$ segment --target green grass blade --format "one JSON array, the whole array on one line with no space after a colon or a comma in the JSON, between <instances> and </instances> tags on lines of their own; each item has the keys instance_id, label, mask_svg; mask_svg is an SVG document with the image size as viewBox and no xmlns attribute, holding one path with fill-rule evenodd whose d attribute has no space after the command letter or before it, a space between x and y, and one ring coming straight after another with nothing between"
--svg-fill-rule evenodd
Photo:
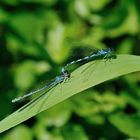
<instances>
[{"instance_id":1,"label":"green grass blade","mask_svg":"<svg viewBox=\"0 0 140 140\"><path fill-rule=\"evenodd\" d=\"M93 62L88 63L80 67L74 71L71 75L71 79L67 82L57 86L51 90L46 94L39 100L37 100L33 106L32 104L20 111L18 110L7 117L1 121L0 122L0 133L9 129L26 120L34 116L38 113L51 107L58 103L63 101L71 96L91 87L116 77L127 74L133 72L140 71L140 58L139 56L129 55L119 55L118 54L117 59L111 60L111 62L107 61L105 64L105 62L101 60L97 63ZM83 72L84 69L87 69L87 70ZM48 98L48 96L49 92L50 94ZM88 66L89 66L91 67L87 68ZM81 74L82 71L83 73ZM46 101L44 100L47 99Z\"/></svg>"}]
</instances>

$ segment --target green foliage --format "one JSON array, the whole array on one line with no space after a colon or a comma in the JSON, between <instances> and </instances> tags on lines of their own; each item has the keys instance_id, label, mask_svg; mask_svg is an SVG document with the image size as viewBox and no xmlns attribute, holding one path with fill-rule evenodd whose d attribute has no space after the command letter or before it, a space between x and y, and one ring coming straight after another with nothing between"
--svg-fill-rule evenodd
<instances>
[{"instance_id":1,"label":"green foliage","mask_svg":"<svg viewBox=\"0 0 140 140\"><path fill-rule=\"evenodd\" d=\"M74 71L71 75L71 77L68 82L62 83L62 85L58 85L50 90L49 92L34 102L35 103L25 105L25 108L17 110L16 112L9 116L0 123L0 132L2 132L26 120L40 112L45 110L58 103L73 95L86 89L92 86L96 85L100 83L118 76L132 72L139 71L140 69L140 64L139 66L140 57L125 55L119 56L119 54L116 60L111 60L113 61L108 64L106 61L106 66L104 62L104 61L99 62L97 63L93 62L83 66ZM102 97L104 101L97 101L102 103L107 102L109 103L108 104L103 106L102 105L97 109L99 112L101 107L102 109L101 111L108 113L113 112L111 111L116 110L115 105L118 109L119 108L120 102L112 96L109 96L109 94L107 95ZM90 105L91 104L84 102L86 103L81 103L85 106L92 106L92 104ZM108 97L108 96L113 103L113 104L108 102ZM83 108L84 112L87 110ZM87 115L90 112L86 112ZM98 107L97 104L96 107ZM63 109L62 106L61 109ZM89 76L90 73L90 78Z\"/></svg>"},{"instance_id":2,"label":"green foliage","mask_svg":"<svg viewBox=\"0 0 140 140\"><path fill-rule=\"evenodd\" d=\"M112 124L118 128L118 129L126 134L127 134L132 137L136 138L140 138L140 134L139 136L140 132L139 126L140 120L140 115L138 114L132 115L128 115L130 116L123 114L115 114L111 116L110 116L109 120L110 120Z\"/></svg>"},{"instance_id":3,"label":"green foliage","mask_svg":"<svg viewBox=\"0 0 140 140\"><path fill-rule=\"evenodd\" d=\"M1 107L0 112L0 118L1 120L19 108L22 104L12 104L11 101L15 97L24 95L30 89L36 85L41 81L46 81L60 74L60 70L66 63L79 57L74 58L71 56L77 54L83 55L90 48L104 49L110 47L114 49L117 54L131 54L140 55L139 43L140 41L139 37L140 31L139 25L140 13L139 7L140 3L138 0L131 1L131 0L122 1L124 0L79 0L75 1L63 0L0 0L0 55L0 78L1 94L0 103ZM91 139L107 140L130 139L140 138L139 131L139 120L140 92L139 83L140 77L138 72L134 74L129 75L118 78L110 82L106 82L97 86L92 89L84 91L83 90L93 86L109 79L119 76L119 72L125 72L120 75L130 72L138 71L139 63L134 56L128 57L124 55L115 60L113 60L105 65L104 62L98 63L91 68L93 74L89 71L84 75L79 73L80 69L86 67L87 65L75 70L72 75L77 75L73 78L71 78L72 82L64 84L61 89L66 88L66 92L61 92L59 85L51 92L55 92L47 100L40 111L47 110L36 116L25 123L14 128L1 135L0 139L5 140L21 139L33 139L34 137L39 140L47 139L51 140L78 139L84 140ZM25 110L18 112L16 118L12 119L13 114L8 117L12 120L5 125L0 125L3 130L9 127L13 126L34 115L38 112L38 103L35 107L31 108L32 112ZM80 80L79 77L87 78L92 78L91 82L86 85L81 81L77 84L75 79ZM78 94L67 100L65 99L81 91L84 93ZM113 65L115 67L109 71L105 71ZM60 101L60 103L55 106L52 106ZM99 70L99 76L95 74ZM25 115L24 120L22 117ZM133 59L128 59L133 57Z\"/></svg>"}]
</instances>

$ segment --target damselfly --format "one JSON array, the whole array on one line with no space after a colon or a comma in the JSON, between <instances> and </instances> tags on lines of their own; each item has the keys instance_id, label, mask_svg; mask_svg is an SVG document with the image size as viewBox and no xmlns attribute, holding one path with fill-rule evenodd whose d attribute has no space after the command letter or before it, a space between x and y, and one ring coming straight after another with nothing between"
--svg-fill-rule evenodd
<instances>
[{"instance_id":1,"label":"damselfly","mask_svg":"<svg viewBox=\"0 0 140 140\"><path fill-rule=\"evenodd\" d=\"M83 58L78 59L74 61L71 61L71 62L67 64L61 69L62 73L64 73L70 65L82 62L91 62L89 61L104 59L105 61L113 59L116 59L117 57L114 53L113 49L109 48L110 49L104 50L102 49L95 52L90 55Z\"/></svg>"},{"instance_id":2,"label":"damselfly","mask_svg":"<svg viewBox=\"0 0 140 140\"><path fill-rule=\"evenodd\" d=\"M65 82L69 77L70 79L70 74L66 69L65 72L64 70L60 76L56 76L56 78L50 83L41 88L36 90L24 95L25 96L18 97L12 100L13 103L23 100L28 97L39 92L42 92L37 96L39 97L36 97L33 101L32 100L30 104L35 101L39 98L41 97L48 91L57 85L63 82Z\"/></svg>"}]
</instances>

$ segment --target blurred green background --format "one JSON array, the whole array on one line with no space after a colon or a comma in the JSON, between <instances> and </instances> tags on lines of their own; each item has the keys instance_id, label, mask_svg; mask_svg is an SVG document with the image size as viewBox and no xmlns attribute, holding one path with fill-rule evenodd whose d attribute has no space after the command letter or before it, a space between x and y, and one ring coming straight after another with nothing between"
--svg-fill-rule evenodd
<instances>
[{"instance_id":1,"label":"blurred green background","mask_svg":"<svg viewBox=\"0 0 140 140\"><path fill-rule=\"evenodd\" d=\"M84 56L86 49L93 48L102 49L109 48L113 48L117 54L131 54L140 55L140 0L54 0L1 0L0 3L0 119L4 118L22 106L25 103L13 104L12 105L11 100L16 97L24 94L42 81L48 80L60 74L61 67L63 66L71 60L76 59L78 56L73 57L73 54L80 54ZM78 94L67 100L57 105L50 109L43 112L12 129L0 134L0 140L84 140L107 140L140 139L140 73L134 73L104 83Z\"/></svg>"}]
</instances>

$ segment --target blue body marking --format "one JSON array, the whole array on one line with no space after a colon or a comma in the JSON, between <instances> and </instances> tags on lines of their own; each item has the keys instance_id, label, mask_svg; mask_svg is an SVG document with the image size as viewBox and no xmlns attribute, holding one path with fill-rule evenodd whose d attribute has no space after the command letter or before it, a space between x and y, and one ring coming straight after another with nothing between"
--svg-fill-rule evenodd
<instances>
[{"instance_id":1,"label":"blue body marking","mask_svg":"<svg viewBox=\"0 0 140 140\"><path fill-rule=\"evenodd\" d=\"M87 56L83 58L77 59L79 60L72 61L64 66L61 70L62 73L65 72L68 67L73 64L85 61L89 62L94 60L101 59L107 59L105 60L112 59L116 59L116 55L114 54L112 49L110 48L106 50L104 50L102 49L96 52L89 56Z\"/></svg>"},{"instance_id":2,"label":"blue body marking","mask_svg":"<svg viewBox=\"0 0 140 140\"><path fill-rule=\"evenodd\" d=\"M56 76L55 80L51 83L41 88L31 92L22 96L16 98L12 100L12 103L14 103L22 100L32 95L41 91L45 91L43 90L48 89L49 91L49 89L54 87L58 84L64 82L66 81L64 80L68 80L66 79L70 78L70 73L68 71L64 70L60 76Z\"/></svg>"}]
</instances>

